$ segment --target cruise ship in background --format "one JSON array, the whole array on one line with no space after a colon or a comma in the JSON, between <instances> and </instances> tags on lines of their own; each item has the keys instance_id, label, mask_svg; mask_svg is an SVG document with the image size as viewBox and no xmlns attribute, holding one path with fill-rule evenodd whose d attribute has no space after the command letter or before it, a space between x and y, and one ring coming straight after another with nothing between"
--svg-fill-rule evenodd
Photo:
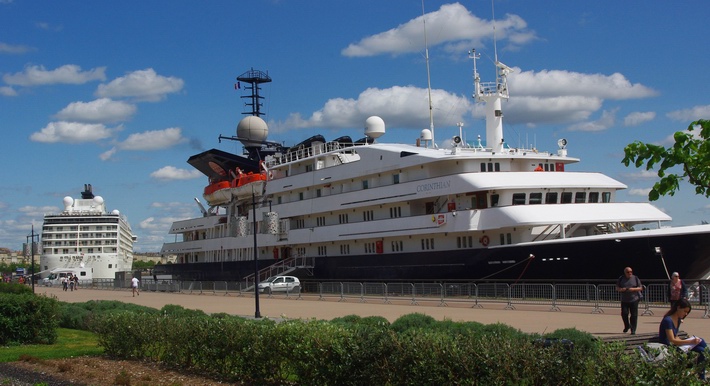
<instances>
[{"instance_id":1,"label":"cruise ship in background","mask_svg":"<svg viewBox=\"0 0 710 386\"><path fill-rule=\"evenodd\" d=\"M472 51L474 100L486 105L485 139L474 132L471 137L459 126L459 133L440 147L434 143L433 130L425 129L408 144L379 142L385 133L385 122L376 115L366 119L364 138L354 141L347 136L329 140L318 134L290 148L267 140L268 127L261 117L259 85L272 80L265 72L250 70L236 79L250 84L252 113L239 122L236 136L219 138L242 141L245 151L242 156L214 149L190 157L188 163L206 175L208 181L203 193L204 205L196 198L203 216L174 222L170 230L176 241L165 243L160 253L178 256L176 264L162 265L156 271L186 280L246 280L258 266L261 275L290 272L304 280L374 281L561 280L613 280L628 266L633 266L634 272L644 279L668 279L668 272L679 271L688 279L706 277L710 268L710 225L671 228L661 226L672 218L647 202L617 202L617 193L627 186L601 173L569 170L579 159L568 156L568 141L560 139L554 152L509 146L504 140L502 102L509 98L507 76L511 69L496 60L496 82L481 83L476 67L477 55Z\"/></svg>"},{"instance_id":2,"label":"cruise ship in background","mask_svg":"<svg viewBox=\"0 0 710 386\"><path fill-rule=\"evenodd\" d=\"M94 279L114 279L117 272L131 272L133 260L133 245L136 239L126 218L117 210L107 211L103 197L94 195L90 184L85 184L80 198L76 199L68 196L63 199L63 210L59 213L45 215L41 238L40 268L43 277L54 269L81 268L91 271Z\"/></svg>"}]
</instances>

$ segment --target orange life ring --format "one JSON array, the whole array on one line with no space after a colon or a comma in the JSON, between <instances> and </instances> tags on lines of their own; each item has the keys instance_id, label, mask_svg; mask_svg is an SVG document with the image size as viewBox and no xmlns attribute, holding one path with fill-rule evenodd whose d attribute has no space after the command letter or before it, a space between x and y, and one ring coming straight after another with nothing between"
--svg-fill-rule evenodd
<instances>
[{"instance_id":1,"label":"orange life ring","mask_svg":"<svg viewBox=\"0 0 710 386\"><path fill-rule=\"evenodd\" d=\"M488 246L490 241L489 237L486 235L485 235L481 237L479 241L484 246Z\"/></svg>"}]
</instances>

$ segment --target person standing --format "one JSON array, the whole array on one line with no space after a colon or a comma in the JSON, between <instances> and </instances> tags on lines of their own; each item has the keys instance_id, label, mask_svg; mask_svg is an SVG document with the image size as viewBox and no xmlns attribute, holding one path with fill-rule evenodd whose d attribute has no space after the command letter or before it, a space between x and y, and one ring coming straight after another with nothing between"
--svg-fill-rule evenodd
<instances>
[{"instance_id":1,"label":"person standing","mask_svg":"<svg viewBox=\"0 0 710 386\"><path fill-rule=\"evenodd\" d=\"M624 274L617 279L616 289L621 295L621 316L624 323L624 328L623 332L625 333L631 330L631 334L635 335L637 326L638 316L638 306L640 299L640 294L643 288L640 279L634 275L631 267L626 267L624 270Z\"/></svg>"},{"instance_id":2,"label":"person standing","mask_svg":"<svg viewBox=\"0 0 710 386\"><path fill-rule=\"evenodd\" d=\"M668 297L670 302L671 308L681 299L688 299L688 290L685 283L680 279L678 272L673 272L671 278L668 288Z\"/></svg>"},{"instance_id":3,"label":"person standing","mask_svg":"<svg viewBox=\"0 0 710 386\"><path fill-rule=\"evenodd\" d=\"M133 278L131 280L131 284L133 296L134 298L136 295L140 295L138 287L139 283L139 279L137 279L134 275Z\"/></svg>"}]
</instances>

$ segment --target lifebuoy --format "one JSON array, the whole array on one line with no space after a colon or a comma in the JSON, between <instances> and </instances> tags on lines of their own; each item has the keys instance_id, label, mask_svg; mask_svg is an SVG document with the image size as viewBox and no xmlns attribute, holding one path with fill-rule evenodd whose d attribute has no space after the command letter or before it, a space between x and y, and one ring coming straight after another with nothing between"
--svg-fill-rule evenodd
<instances>
[{"instance_id":1,"label":"lifebuoy","mask_svg":"<svg viewBox=\"0 0 710 386\"><path fill-rule=\"evenodd\" d=\"M481 237L479 241L484 246L488 246L490 241L489 237L486 235L485 235Z\"/></svg>"}]
</instances>

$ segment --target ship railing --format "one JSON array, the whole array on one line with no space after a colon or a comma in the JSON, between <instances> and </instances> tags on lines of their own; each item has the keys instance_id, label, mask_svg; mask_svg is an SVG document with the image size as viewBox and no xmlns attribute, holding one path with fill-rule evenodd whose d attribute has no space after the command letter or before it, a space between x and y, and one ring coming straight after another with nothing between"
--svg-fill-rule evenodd
<instances>
[{"instance_id":1,"label":"ship railing","mask_svg":"<svg viewBox=\"0 0 710 386\"><path fill-rule=\"evenodd\" d=\"M401 282L331 282L301 281L301 289L282 293L274 293L265 296L272 298L302 299L307 298L326 301L373 303L447 306L455 304L479 308L497 305L509 310L522 306L544 307L551 311L560 311L565 307L589 308L591 313L604 313L606 309L616 309L620 307L621 295L614 284L564 283L449 282L427 283ZM205 295L219 295L254 296L254 284L247 281L192 281L143 279L141 289L145 291L170 292ZM641 316L653 316L657 313L665 313L669 308L668 283L664 281L645 284L639 307ZM710 281L688 280L688 299L696 312L702 312L703 318L710 318ZM105 290L130 290L130 280L104 279L95 279L91 282L81 283L79 290L89 288Z\"/></svg>"}]
</instances>

